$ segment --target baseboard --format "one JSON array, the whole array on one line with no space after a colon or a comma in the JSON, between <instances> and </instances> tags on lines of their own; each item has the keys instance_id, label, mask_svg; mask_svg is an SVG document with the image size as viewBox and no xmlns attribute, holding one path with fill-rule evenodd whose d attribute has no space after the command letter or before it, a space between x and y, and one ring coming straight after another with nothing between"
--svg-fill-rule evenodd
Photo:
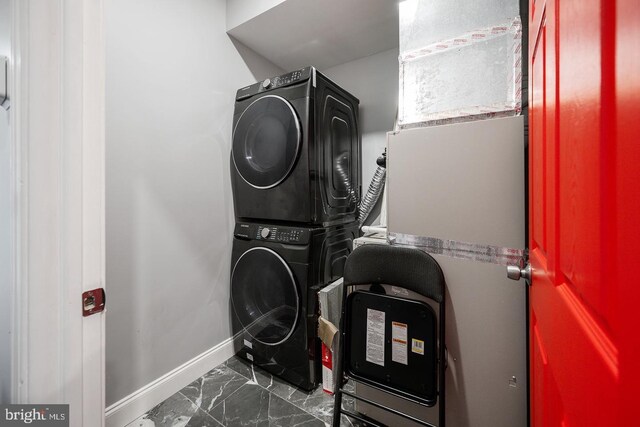
<instances>
[{"instance_id":1,"label":"baseboard","mask_svg":"<svg viewBox=\"0 0 640 427\"><path fill-rule=\"evenodd\" d=\"M123 427L128 424L190 383L234 355L233 344L233 337L228 339L208 350L136 391L106 408L106 427Z\"/></svg>"}]
</instances>

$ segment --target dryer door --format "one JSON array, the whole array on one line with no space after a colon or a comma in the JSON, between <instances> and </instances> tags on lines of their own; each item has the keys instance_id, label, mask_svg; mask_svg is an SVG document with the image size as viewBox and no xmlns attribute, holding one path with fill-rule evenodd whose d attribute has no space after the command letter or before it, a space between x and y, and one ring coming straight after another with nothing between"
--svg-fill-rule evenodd
<instances>
[{"instance_id":1,"label":"dryer door","mask_svg":"<svg viewBox=\"0 0 640 427\"><path fill-rule=\"evenodd\" d=\"M249 184L256 188L264 189L274 187L281 183L286 178L293 168L296 162L301 142L301 133L299 120L292 105L282 97L274 95L267 95L258 99L249 105L239 118L233 133L232 155L235 166L241 177Z\"/></svg>"},{"instance_id":2,"label":"dryer door","mask_svg":"<svg viewBox=\"0 0 640 427\"><path fill-rule=\"evenodd\" d=\"M231 280L231 297L233 309L238 319L246 331L257 340L268 345L277 345L286 341L293 332L297 323L300 307L300 299L298 289L292 271L284 260L275 252L267 248L257 247L249 250L240 257L233 268Z\"/></svg>"}]
</instances>

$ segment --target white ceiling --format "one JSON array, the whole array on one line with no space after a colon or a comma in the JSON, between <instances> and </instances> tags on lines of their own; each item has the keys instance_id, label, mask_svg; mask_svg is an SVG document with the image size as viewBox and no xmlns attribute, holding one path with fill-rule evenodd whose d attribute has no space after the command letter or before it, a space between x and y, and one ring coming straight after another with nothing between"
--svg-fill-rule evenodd
<instances>
[{"instance_id":1,"label":"white ceiling","mask_svg":"<svg viewBox=\"0 0 640 427\"><path fill-rule=\"evenodd\" d=\"M285 70L291 70L310 65L324 69L356 59L391 49L398 46L398 0L287 0L279 2L273 1L275 5L265 10L259 7L253 16L245 9L241 15L249 18L228 30L228 34Z\"/></svg>"}]
</instances>

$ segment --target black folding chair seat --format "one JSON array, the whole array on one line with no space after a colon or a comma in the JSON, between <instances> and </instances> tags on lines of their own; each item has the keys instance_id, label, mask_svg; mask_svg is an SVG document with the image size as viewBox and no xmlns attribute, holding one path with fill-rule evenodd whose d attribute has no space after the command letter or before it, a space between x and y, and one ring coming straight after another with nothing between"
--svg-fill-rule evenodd
<instances>
[{"instance_id":1,"label":"black folding chair seat","mask_svg":"<svg viewBox=\"0 0 640 427\"><path fill-rule=\"evenodd\" d=\"M427 408L438 404L438 427L445 427L445 375L446 362L444 341L445 333L444 277L441 268L434 258L421 250L383 245L364 245L353 251L346 261L344 273L344 285L338 361L337 362L338 380L334 404L333 427L339 427L341 414L357 419L370 425L381 426L380 422L362 414L342 409L342 396L347 395L357 400L425 426L433 425L415 417L374 401L344 390L347 377L373 388L418 404ZM437 303L438 313L427 303L410 297L410 291ZM384 285L394 286L395 292L387 293Z\"/></svg>"}]
</instances>

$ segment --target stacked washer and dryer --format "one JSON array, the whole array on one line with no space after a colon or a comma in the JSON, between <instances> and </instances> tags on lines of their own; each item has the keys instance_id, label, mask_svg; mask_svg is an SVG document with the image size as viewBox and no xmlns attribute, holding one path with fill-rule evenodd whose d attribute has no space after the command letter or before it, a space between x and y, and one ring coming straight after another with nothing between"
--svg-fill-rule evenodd
<instances>
[{"instance_id":1,"label":"stacked washer and dryer","mask_svg":"<svg viewBox=\"0 0 640 427\"><path fill-rule=\"evenodd\" d=\"M318 312L317 291L342 275L345 261L359 232L356 216L361 193L360 134L358 119L358 99L336 85L311 66L238 89L235 106L231 160L231 176L236 220L231 267L231 305L235 350L238 355L303 389L310 390L317 386L320 369L319 345L316 332Z\"/></svg>"}]
</instances>

